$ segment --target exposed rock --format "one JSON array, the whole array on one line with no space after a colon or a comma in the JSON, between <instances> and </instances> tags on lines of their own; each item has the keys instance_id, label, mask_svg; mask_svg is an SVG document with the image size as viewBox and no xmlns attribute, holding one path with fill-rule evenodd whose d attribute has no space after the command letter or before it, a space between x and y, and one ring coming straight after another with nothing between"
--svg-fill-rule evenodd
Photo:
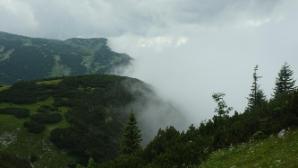
<instances>
[{"instance_id":1,"label":"exposed rock","mask_svg":"<svg viewBox=\"0 0 298 168\"><path fill-rule=\"evenodd\" d=\"M277 137L278 135L278 138L283 138L285 136L286 132L286 131L287 130L283 129L278 133Z\"/></svg>"},{"instance_id":2,"label":"exposed rock","mask_svg":"<svg viewBox=\"0 0 298 168\"><path fill-rule=\"evenodd\" d=\"M15 133L7 132L3 132L0 136L0 145L6 147L13 143L13 141L14 143L17 137Z\"/></svg>"}]
</instances>

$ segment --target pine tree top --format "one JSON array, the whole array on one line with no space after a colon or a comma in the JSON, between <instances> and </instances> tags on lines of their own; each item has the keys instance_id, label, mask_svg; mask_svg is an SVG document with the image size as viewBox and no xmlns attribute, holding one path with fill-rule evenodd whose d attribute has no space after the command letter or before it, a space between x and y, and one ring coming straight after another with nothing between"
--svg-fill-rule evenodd
<instances>
[{"instance_id":1,"label":"pine tree top","mask_svg":"<svg viewBox=\"0 0 298 168\"><path fill-rule=\"evenodd\" d=\"M281 95L286 94L294 90L295 90L295 83L294 76L293 78L294 73L291 69L290 65L286 63L281 67L281 68L276 79L276 85L274 89L274 97L277 97Z\"/></svg>"},{"instance_id":2,"label":"pine tree top","mask_svg":"<svg viewBox=\"0 0 298 168\"><path fill-rule=\"evenodd\" d=\"M258 82L261 77L260 75L259 77L257 72L259 69L258 65L256 65L254 69L253 78L253 82L251 88L251 93L249 94L248 101L248 105L247 110L253 110L258 106L262 104L266 101L266 97L263 91L261 90L259 85Z\"/></svg>"}]
</instances>

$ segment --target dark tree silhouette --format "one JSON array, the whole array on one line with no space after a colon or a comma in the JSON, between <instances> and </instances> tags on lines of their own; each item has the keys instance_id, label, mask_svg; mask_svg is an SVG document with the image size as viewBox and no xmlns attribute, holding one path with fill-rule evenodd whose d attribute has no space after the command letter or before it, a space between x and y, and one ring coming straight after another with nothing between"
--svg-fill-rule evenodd
<instances>
[{"instance_id":1,"label":"dark tree silhouette","mask_svg":"<svg viewBox=\"0 0 298 168\"><path fill-rule=\"evenodd\" d=\"M276 85L274 89L274 96L275 98L293 91L295 88L295 81L293 77L293 73L294 74L290 67L286 62L282 67L279 73L278 72L278 77L276 79Z\"/></svg>"},{"instance_id":2,"label":"dark tree silhouette","mask_svg":"<svg viewBox=\"0 0 298 168\"><path fill-rule=\"evenodd\" d=\"M223 93L216 93L212 95L212 96L214 100L217 104L217 109L216 107L215 111L220 117L227 116L232 109L232 108L227 106L226 103L223 98L226 95Z\"/></svg>"},{"instance_id":3,"label":"dark tree silhouette","mask_svg":"<svg viewBox=\"0 0 298 168\"><path fill-rule=\"evenodd\" d=\"M251 93L249 94L248 101L248 105L247 110L249 111L253 110L258 106L266 102L266 99L263 91L261 90L259 85L258 82L261 77L260 75L259 77L257 73L258 69L258 65L256 65L254 69L253 78L253 83L251 87Z\"/></svg>"},{"instance_id":4,"label":"dark tree silhouette","mask_svg":"<svg viewBox=\"0 0 298 168\"><path fill-rule=\"evenodd\" d=\"M125 128L123 133L123 137L121 145L121 153L124 154L129 154L127 155L133 154L141 150L141 146L140 144L142 140L141 137L141 132L137 126L137 122L134 114L132 113L130 113L129 118L129 120Z\"/></svg>"}]
</instances>

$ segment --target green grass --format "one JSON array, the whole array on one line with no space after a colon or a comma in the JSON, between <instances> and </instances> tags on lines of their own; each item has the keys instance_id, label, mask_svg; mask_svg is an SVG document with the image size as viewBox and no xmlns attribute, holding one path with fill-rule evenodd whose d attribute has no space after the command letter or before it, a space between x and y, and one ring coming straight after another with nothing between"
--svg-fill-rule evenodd
<instances>
[{"instance_id":1,"label":"green grass","mask_svg":"<svg viewBox=\"0 0 298 168\"><path fill-rule=\"evenodd\" d=\"M47 128L47 134L49 135L51 131L57 128L66 128L70 126L70 125L66 120L64 116L65 113L69 111L69 108L65 107L59 107L58 109L61 114L62 114L63 118L64 119L60 122L56 124L48 125Z\"/></svg>"},{"instance_id":2,"label":"green grass","mask_svg":"<svg viewBox=\"0 0 298 168\"><path fill-rule=\"evenodd\" d=\"M37 84L46 85L57 85L63 80L61 79L55 79L53 80L49 80L41 81L37 82Z\"/></svg>"},{"instance_id":3,"label":"green grass","mask_svg":"<svg viewBox=\"0 0 298 168\"><path fill-rule=\"evenodd\" d=\"M41 106L45 105L50 106L54 103L54 99L51 97L47 99L46 100L31 104L25 104L19 105L21 104L5 103L0 103L0 109L3 108L24 108L30 110L31 114L31 115L37 112L37 111ZM29 118L25 119L17 119L13 116L7 115L0 115L0 127L3 126L10 126L13 128L21 128L24 122L25 121L29 120ZM53 129L58 128L65 128L69 126L69 123L65 120L64 115L69 109L70 108L64 107L59 107L58 109L61 114L62 114L63 118L64 119L60 122L55 124L47 125L46 128L45 134L48 136Z\"/></svg>"},{"instance_id":4,"label":"green grass","mask_svg":"<svg viewBox=\"0 0 298 168\"><path fill-rule=\"evenodd\" d=\"M2 146L4 145L0 144L0 150L3 152L10 153L16 155L21 158L29 158L33 156L37 157L37 161L32 165L37 168L43 168L46 166L49 168L64 168L68 164L71 159L70 157L66 155L66 153L59 151L47 138L47 132L45 132L41 134L33 134L29 133L26 129L22 128L19 129L11 130L8 132L6 130L6 135L7 133L11 134L15 136L15 137L12 141L12 143L7 146Z\"/></svg>"},{"instance_id":5,"label":"green grass","mask_svg":"<svg viewBox=\"0 0 298 168\"><path fill-rule=\"evenodd\" d=\"M23 126L24 121L31 119L29 117L25 119L18 119L11 115L4 115L0 114L0 152L10 153L17 156L21 158L29 158L32 156L37 156L37 161L33 163L35 168L44 168L45 166L48 168L62 168L67 167L68 162L72 162L72 158L68 156L65 152L58 150L48 139L50 133L52 129L59 128L64 128L69 126L69 123L64 119L60 122L56 124L47 125L46 129L43 133L39 134L33 134L28 132ZM27 109L31 111L31 115L37 112L38 108L44 105L52 106L55 100L51 97L47 99L33 104L26 104L0 103L0 108L6 108L10 107L19 108L23 108ZM58 110L63 116L70 108L64 107L59 107ZM4 143L9 142L8 145Z\"/></svg>"},{"instance_id":6,"label":"green grass","mask_svg":"<svg viewBox=\"0 0 298 168\"><path fill-rule=\"evenodd\" d=\"M53 104L54 101L53 98L48 98L47 100L39 102L32 104L25 104L19 105L21 104L5 103L0 103L0 109L7 108L22 108L30 110L31 114L31 115L37 112L38 108L43 105L49 105ZM21 128L23 125L24 121L30 120L28 119L30 118L22 119L18 119L11 115L0 114L0 130L1 132L1 128L9 129Z\"/></svg>"},{"instance_id":7,"label":"green grass","mask_svg":"<svg viewBox=\"0 0 298 168\"><path fill-rule=\"evenodd\" d=\"M0 85L0 92L6 90L10 88L10 86L6 85Z\"/></svg>"},{"instance_id":8,"label":"green grass","mask_svg":"<svg viewBox=\"0 0 298 168\"><path fill-rule=\"evenodd\" d=\"M5 129L5 130L15 128L19 128L23 126L23 121L24 123L25 119L18 119L14 116L10 115L0 115L0 128L6 128ZM0 129L0 133L1 133L1 129Z\"/></svg>"},{"instance_id":9,"label":"green grass","mask_svg":"<svg viewBox=\"0 0 298 168\"><path fill-rule=\"evenodd\" d=\"M21 104L5 103L0 103L0 108L24 108L29 110L33 113L30 114L37 112L37 111L41 106L46 105L50 106L54 103L54 99L51 97L49 97L49 98L43 101L37 102L38 103L28 104Z\"/></svg>"},{"instance_id":10,"label":"green grass","mask_svg":"<svg viewBox=\"0 0 298 168\"><path fill-rule=\"evenodd\" d=\"M232 147L228 149L218 151L213 153L206 162L202 164L199 168L251 168L255 167L260 168L298 168L298 130L290 131L285 137L281 138L274 136L271 137L262 141L240 145L236 147Z\"/></svg>"}]
</instances>

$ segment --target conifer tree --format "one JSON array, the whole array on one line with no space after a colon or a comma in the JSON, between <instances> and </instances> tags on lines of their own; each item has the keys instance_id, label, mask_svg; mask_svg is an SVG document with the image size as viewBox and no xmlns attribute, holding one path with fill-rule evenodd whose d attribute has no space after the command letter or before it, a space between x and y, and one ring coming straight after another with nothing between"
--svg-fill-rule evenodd
<instances>
[{"instance_id":1,"label":"conifer tree","mask_svg":"<svg viewBox=\"0 0 298 168\"><path fill-rule=\"evenodd\" d=\"M96 164L93 158L90 158L88 161L88 163L87 168L96 168Z\"/></svg>"},{"instance_id":2,"label":"conifer tree","mask_svg":"<svg viewBox=\"0 0 298 168\"><path fill-rule=\"evenodd\" d=\"M281 95L287 94L295 89L295 81L293 77L293 73L294 74L290 67L286 62L282 67L279 73L278 72L278 77L276 79L276 85L274 89L274 96L275 98Z\"/></svg>"},{"instance_id":3,"label":"conifer tree","mask_svg":"<svg viewBox=\"0 0 298 168\"><path fill-rule=\"evenodd\" d=\"M216 93L212 95L212 96L214 100L217 104L218 106L215 110L215 111L218 115L218 116L222 117L224 116L228 116L229 112L233 109L232 108L227 106L226 103L223 98L226 95L223 93Z\"/></svg>"},{"instance_id":4,"label":"conifer tree","mask_svg":"<svg viewBox=\"0 0 298 168\"><path fill-rule=\"evenodd\" d=\"M138 151L141 150L141 146L140 144L142 140L141 137L141 132L137 126L137 122L134 114L132 113L130 113L129 118L129 120L125 128L123 133L123 137L121 145L121 153L123 154L127 154L129 155L134 154Z\"/></svg>"},{"instance_id":5,"label":"conifer tree","mask_svg":"<svg viewBox=\"0 0 298 168\"><path fill-rule=\"evenodd\" d=\"M248 101L248 105L247 110L249 111L253 110L258 106L266 102L266 99L263 91L261 90L259 85L258 82L261 77L260 75L259 77L257 73L258 69L258 65L256 65L254 69L253 78L253 83L251 87L251 93L249 94Z\"/></svg>"},{"instance_id":6,"label":"conifer tree","mask_svg":"<svg viewBox=\"0 0 298 168\"><path fill-rule=\"evenodd\" d=\"M85 167L79 164L78 165L77 163L76 168L83 168Z\"/></svg>"}]
</instances>

